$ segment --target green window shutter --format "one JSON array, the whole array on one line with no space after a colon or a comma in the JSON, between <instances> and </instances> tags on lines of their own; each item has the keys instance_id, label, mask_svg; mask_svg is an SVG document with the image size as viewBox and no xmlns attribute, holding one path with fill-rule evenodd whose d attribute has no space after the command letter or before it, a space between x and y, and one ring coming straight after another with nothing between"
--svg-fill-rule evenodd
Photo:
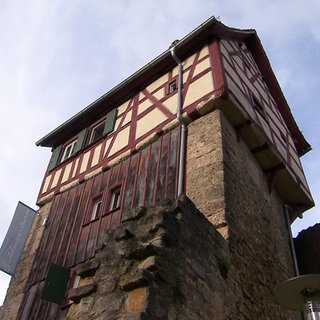
<instances>
[{"instance_id":1,"label":"green window shutter","mask_svg":"<svg viewBox=\"0 0 320 320\"><path fill-rule=\"evenodd\" d=\"M117 108L111 110L107 115L105 122L104 130L103 134L106 135L107 135L113 131L114 129L117 113Z\"/></svg>"},{"instance_id":2,"label":"green window shutter","mask_svg":"<svg viewBox=\"0 0 320 320\"><path fill-rule=\"evenodd\" d=\"M61 151L62 147L62 145L59 146L52 151L52 153L48 168L48 171L50 171L57 165Z\"/></svg>"},{"instance_id":3,"label":"green window shutter","mask_svg":"<svg viewBox=\"0 0 320 320\"><path fill-rule=\"evenodd\" d=\"M81 150L85 143L88 130L86 127L85 129L84 129L79 133L75 147L74 152L75 153L76 153L80 150Z\"/></svg>"},{"instance_id":4,"label":"green window shutter","mask_svg":"<svg viewBox=\"0 0 320 320\"><path fill-rule=\"evenodd\" d=\"M41 295L41 299L43 299L61 305L65 299L66 293L67 288L70 275L70 269L58 265L51 262L47 275Z\"/></svg>"}]
</instances>

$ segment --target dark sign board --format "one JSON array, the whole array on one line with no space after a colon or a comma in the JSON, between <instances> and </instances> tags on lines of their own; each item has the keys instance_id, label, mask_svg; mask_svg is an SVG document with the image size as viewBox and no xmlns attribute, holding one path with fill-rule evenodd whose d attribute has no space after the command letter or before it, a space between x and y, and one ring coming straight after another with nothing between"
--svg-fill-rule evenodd
<instances>
[{"instance_id":1,"label":"dark sign board","mask_svg":"<svg viewBox=\"0 0 320 320\"><path fill-rule=\"evenodd\" d=\"M41 299L42 299L59 304L59 305L63 303L65 296L69 279L70 273L70 269L58 265L51 262L51 264L48 271L43 290L41 295Z\"/></svg>"},{"instance_id":2,"label":"dark sign board","mask_svg":"<svg viewBox=\"0 0 320 320\"><path fill-rule=\"evenodd\" d=\"M12 276L14 276L17 264L19 260L21 254L26 242L31 226L33 222L36 211L30 208L21 202L19 202L16 209L10 225L4 240L0 249L0 270L1 270Z\"/></svg>"}]
</instances>

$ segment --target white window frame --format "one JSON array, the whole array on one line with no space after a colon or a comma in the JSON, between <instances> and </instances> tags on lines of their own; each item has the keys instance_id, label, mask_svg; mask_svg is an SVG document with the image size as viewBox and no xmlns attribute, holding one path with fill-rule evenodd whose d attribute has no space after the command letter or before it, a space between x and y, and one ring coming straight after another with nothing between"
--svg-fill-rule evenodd
<instances>
[{"instance_id":1,"label":"white window frame","mask_svg":"<svg viewBox=\"0 0 320 320\"><path fill-rule=\"evenodd\" d=\"M119 186L111 190L110 200L109 207L109 212L113 211L120 208L121 200L121 186Z\"/></svg>"},{"instance_id":2,"label":"white window frame","mask_svg":"<svg viewBox=\"0 0 320 320\"><path fill-rule=\"evenodd\" d=\"M170 94L176 91L177 91L178 87L177 83L177 79L175 79L169 83L168 88L168 94Z\"/></svg>"},{"instance_id":3,"label":"white window frame","mask_svg":"<svg viewBox=\"0 0 320 320\"><path fill-rule=\"evenodd\" d=\"M77 144L77 139L75 140L69 144L65 146L63 154L61 160L62 163L64 161L73 155L75 148L76 142Z\"/></svg>"},{"instance_id":4,"label":"white window frame","mask_svg":"<svg viewBox=\"0 0 320 320\"><path fill-rule=\"evenodd\" d=\"M90 221L94 220L99 217L102 206L102 198L97 198L99 199L96 199L93 205L92 211L91 213L91 217Z\"/></svg>"}]
</instances>

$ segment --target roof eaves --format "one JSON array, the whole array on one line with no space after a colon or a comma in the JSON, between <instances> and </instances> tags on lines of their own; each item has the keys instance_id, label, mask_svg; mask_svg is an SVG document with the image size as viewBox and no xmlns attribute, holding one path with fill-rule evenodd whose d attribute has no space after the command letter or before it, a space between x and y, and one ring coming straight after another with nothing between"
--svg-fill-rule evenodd
<instances>
[{"instance_id":1,"label":"roof eaves","mask_svg":"<svg viewBox=\"0 0 320 320\"><path fill-rule=\"evenodd\" d=\"M128 88L132 88L139 78L151 71L159 71L160 66L168 60L173 64L173 59L171 62L171 56L169 48L161 54L129 77L76 114L36 142L36 146L54 147L58 145L70 128L74 127L90 114L97 113L99 105ZM255 30L249 29L243 30L227 27L213 16L210 18L195 29L180 40L175 43L177 53L189 50L191 42L198 43L210 36L223 37L229 37L243 39L251 36L255 34ZM120 95L123 97L126 95ZM157 72L152 72L153 74Z\"/></svg>"}]
</instances>

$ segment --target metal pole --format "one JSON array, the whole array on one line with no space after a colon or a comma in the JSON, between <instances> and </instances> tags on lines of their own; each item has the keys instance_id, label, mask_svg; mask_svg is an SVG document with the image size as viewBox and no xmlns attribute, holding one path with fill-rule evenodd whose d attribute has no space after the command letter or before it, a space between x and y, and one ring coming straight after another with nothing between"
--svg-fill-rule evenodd
<instances>
[{"instance_id":1,"label":"metal pole","mask_svg":"<svg viewBox=\"0 0 320 320\"><path fill-rule=\"evenodd\" d=\"M184 122L182 115L183 102L182 97L183 75L183 69L182 62L178 58L175 53L175 46L170 48L171 54L178 66L178 91L177 114L177 118L181 126L180 149L179 161L178 178L178 197L183 193L184 185L185 158L186 144L186 125Z\"/></svg>"}]
</instances>

